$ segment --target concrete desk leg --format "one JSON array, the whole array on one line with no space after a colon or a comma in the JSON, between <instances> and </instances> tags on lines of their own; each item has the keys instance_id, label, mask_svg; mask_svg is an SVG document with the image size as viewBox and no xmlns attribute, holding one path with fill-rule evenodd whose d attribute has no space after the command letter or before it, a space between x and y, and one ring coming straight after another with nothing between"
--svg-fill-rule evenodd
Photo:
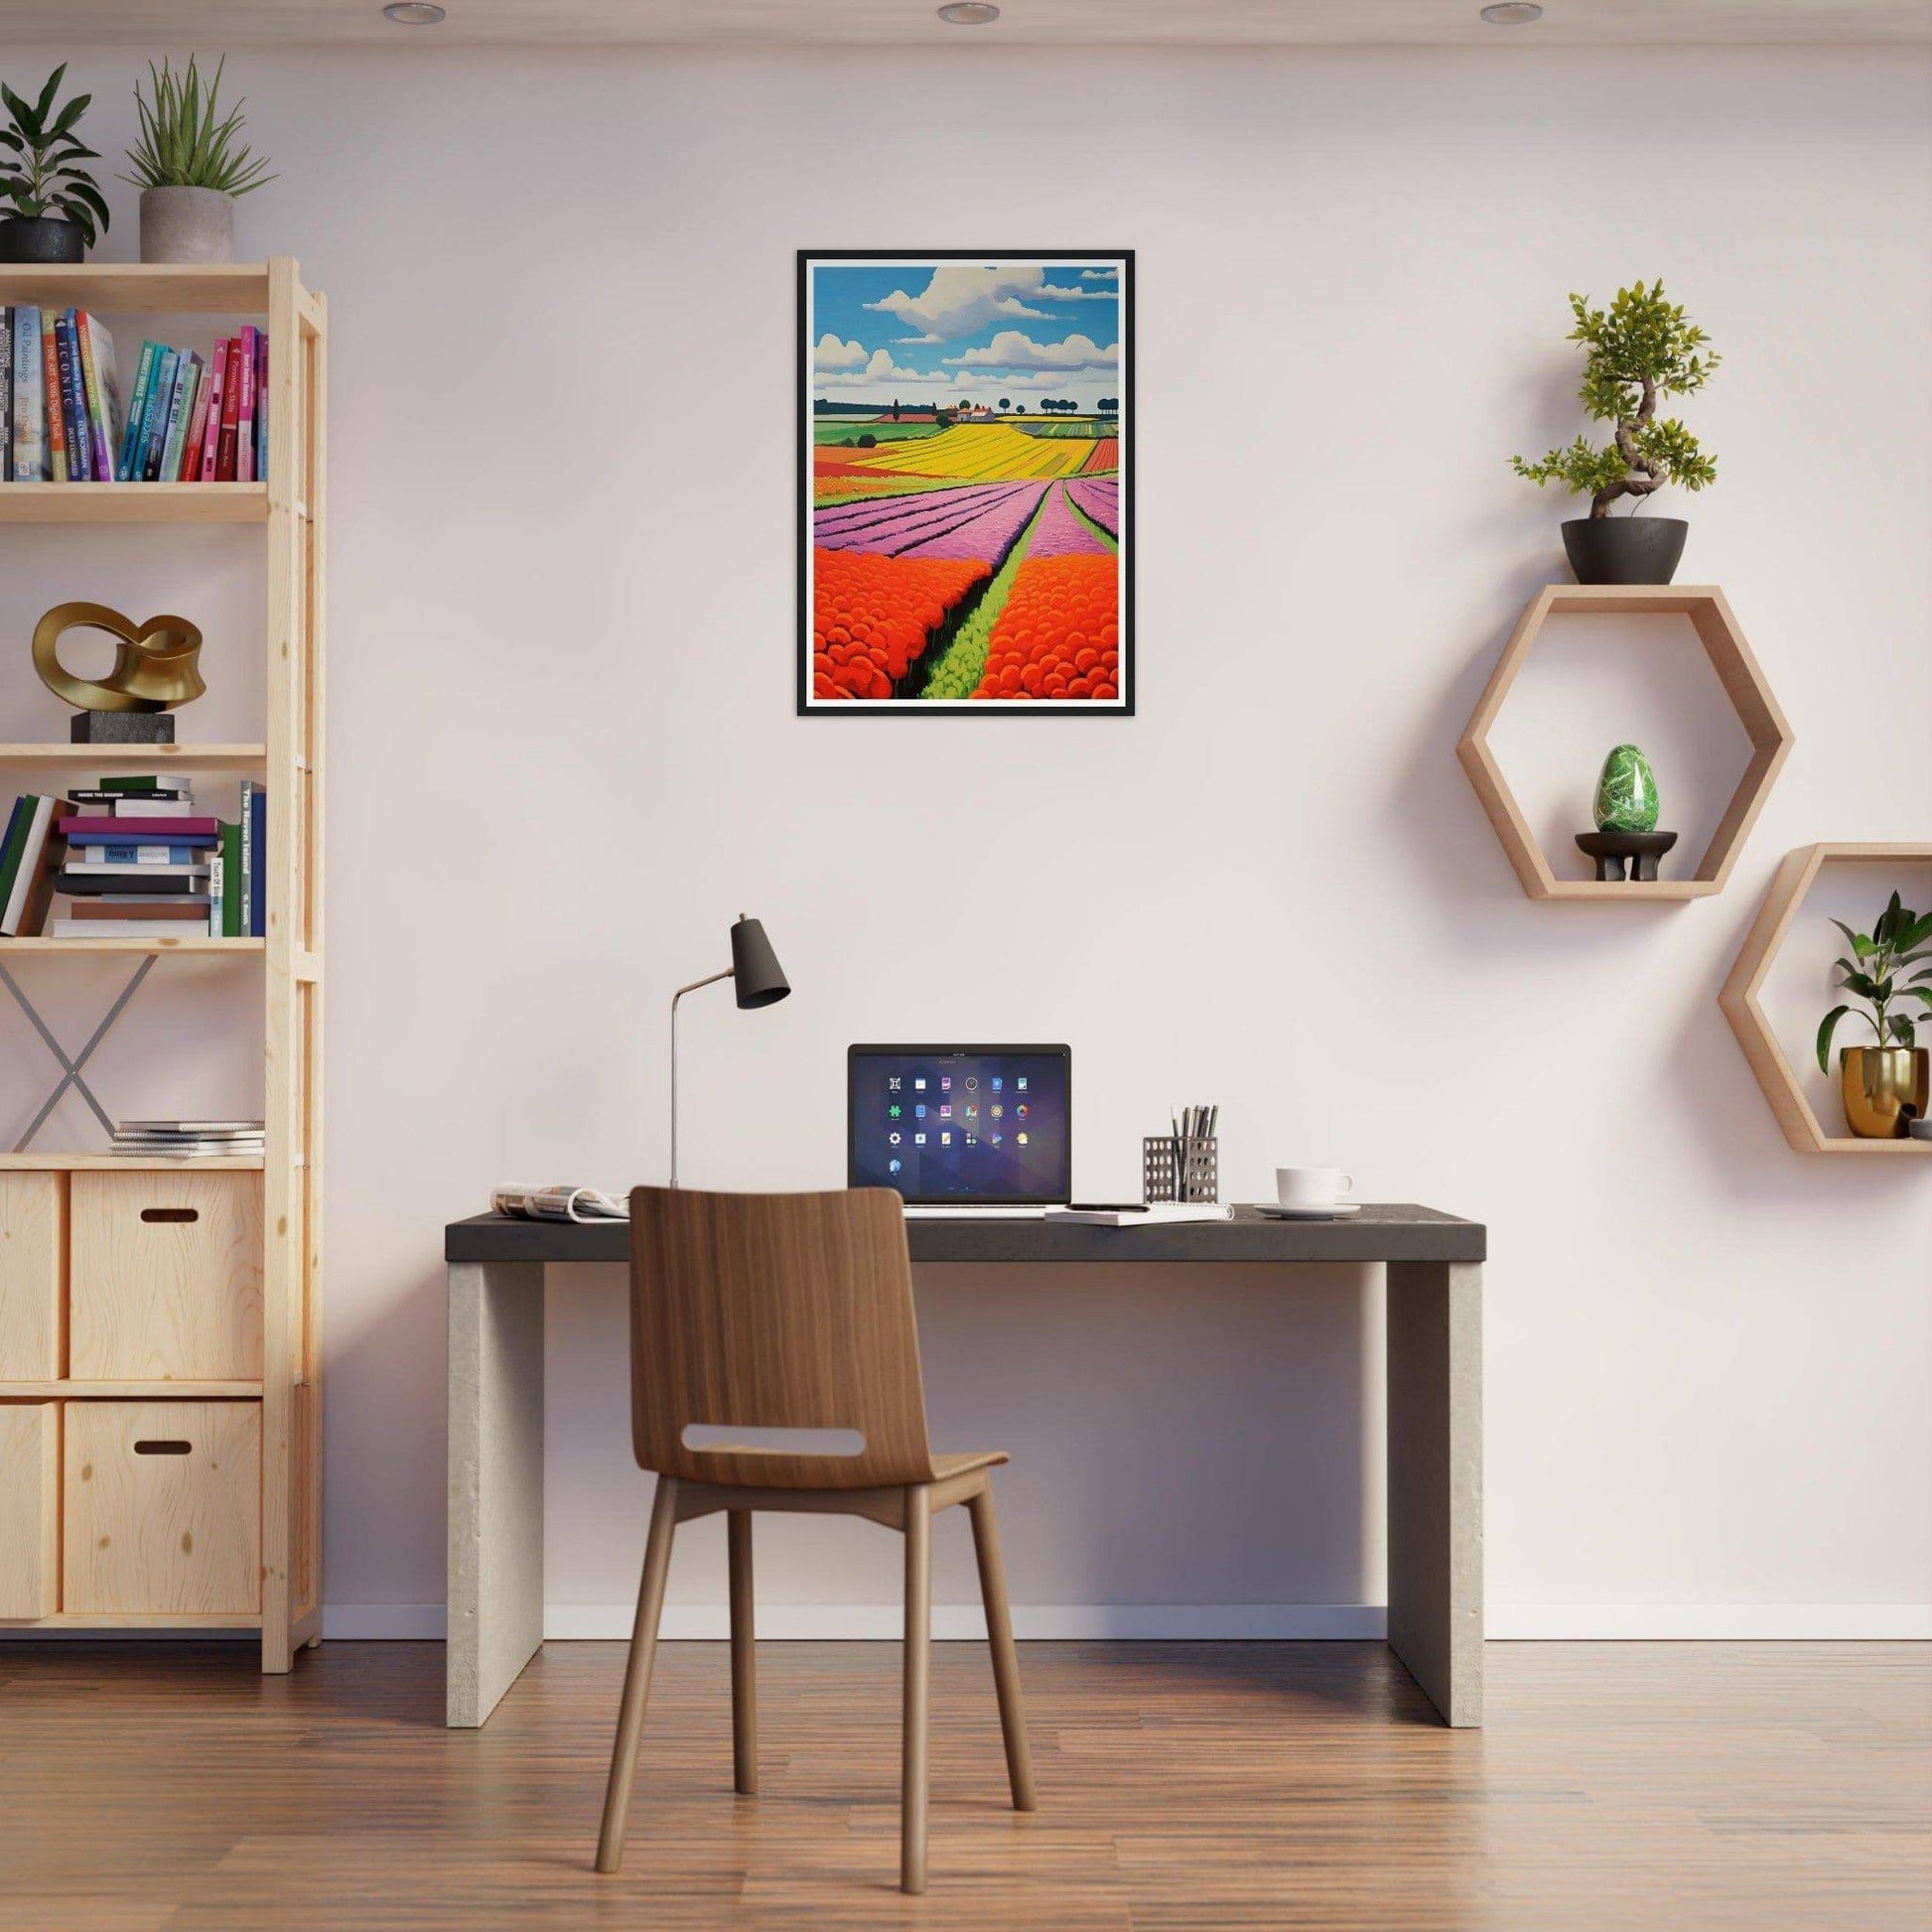
<instances>
[{"instance_id":1,"label":"concrete desk leg","mask_svg":"<svg viewBox=\"0 0 1932 1932\"><path fill-rule=\"evenodd\" d=\"M1393 1262L1387 1267L1388 1643L1450 1726L1481 1726L1483 1705L1483 1615L1481 1269L1475 1264Z\"/></svg>"},{"instance_id":2,"label":"concrete desk leg","mask_svg":"<svg viewBox=\"0 0 1932 1932\"><path fill-rule=\"evenodd\" d=\"M542 1642L544 1587L543 1528L544 1270L538 1263L451 1264L448 1271L448 1484L447 1725L480 1727Z\"/></svg>"}]
</instances>

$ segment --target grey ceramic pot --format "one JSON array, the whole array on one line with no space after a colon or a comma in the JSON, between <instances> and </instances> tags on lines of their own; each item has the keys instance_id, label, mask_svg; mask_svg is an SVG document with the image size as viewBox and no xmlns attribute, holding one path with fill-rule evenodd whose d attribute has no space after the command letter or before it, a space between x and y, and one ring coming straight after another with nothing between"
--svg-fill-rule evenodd
<instances>
[{"instance_id":1,"label":"grey ceramic pot","mask_svg":"<svg viewBox=\"0 0 1932 1932\"><path fill-rule=\"evenodd\" d=\"M84 241L80 230L71 223L58 217L0 217L0 262L33 264L79 263L84 259Z\"/></svg>"},{"instance_id":2,"label":"grey ceramic pot","mask_svg":"<svg viewBox=\"0 0 1932 1932\"><path fill-rule=\"evenodd\" d=\"M1639 514L1568 520L1561 525L1565 549L1579 584L1636 584L1663 585L1671 582L1686 543L1688 522Z\"/></svg>"},{"instance_id":3,"label":"grey ceramic pot","mask_svg":"<svg viewBox=\"0 0 1932 1932\"><path fill-rule=\"evenodd\" d=\"M234 198L214 190L189 187L163 187L144 190L139 201L142 263L196 264L232 262L235 258Z\"/></svg>"}]
</instances>

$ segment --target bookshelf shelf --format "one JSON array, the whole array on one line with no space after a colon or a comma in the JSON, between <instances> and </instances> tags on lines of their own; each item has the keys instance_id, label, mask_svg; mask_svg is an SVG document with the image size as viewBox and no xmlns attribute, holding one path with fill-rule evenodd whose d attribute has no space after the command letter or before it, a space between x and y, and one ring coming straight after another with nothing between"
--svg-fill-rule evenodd
<instances>
[{"instance_id":1,"label":"bookshelf shelf","mask_svg":"<svg viewBox=\"0 0 1932 1932\"><path fill-rule=\"evenodd\" d=\"M0 774L45 773L44 790L84 785L89 770L233 772L260 780L267 802L265 835L254 847L267 906L266 938L0 938L0 965L67 952L132 957L136 979L163 953L260 960L262 999L253 999L251 972L229 1020L259 1040L265 1154L191 1160L69 1153L0 1155L0 1206L12 1194L26 1230L69 1229L69 1209L81 1192L132 1202L142 1176L216 1169L259 1174L261 1352L259 1379L106 1384L65 1379L0 1382L0 1402L242 1402L259 1404L260 1488L243 1506L259 1539L260 1613L67 1611L12 1621L23 1629L258 1629L262 1671L280 1674L321 1631L323 853L325 677L327 300L304 289L292 258L201 268L103 264L0 267L0 304L83 309L103 317L222 317L266 326L267 478L251 483L0 483L0 580L21 593L33 539L7 536L9 526L101 525L112 545L111 526L230 524L247 534L204 553L210 574L250 564L260 543L265 620L260 640L265 722L262 743L91 747L45 743L0 744ZM56 1297L68 1294L66 1233L54 1234ZM130 1170L128 1189L74 1176ZM13 659L13 676L32 677L24 648ZM174 336L172 321L127 335ZM50 1367L69 1367L65 1342Z\"/></svg>"},{"instance_id":2,"label":"bookshelf shelf","mask_svg":"<svg viewBox=\"0 0 1932 1932\"><path fill-rule=\"evenodd\" d=\"M0 764L39 766L70 766L84 770L177 765L201 769L244 769L264 764L267 757L266 744L186 744L107 746L89 746L53 742L34 744L0 744Z\"/></svg>"},{"instance_id":3,"label":"bookshelf shelf","mask_svg":"<svg viewBox=\"0 0 1932 1932\"><path fill-rule=\"evenodd\" d=\"M181 938L157 937L138 939L92 939L38 937L0 937L0 959L20 954L45 953L97 953L126 955L161 954L263 954L268 942L261 938L216 938L203 933Z\"/></svg>"},{"instance_id":4,"label":"bookshelf shelf","mask_svg":"<svg viewBox=\"0 0 1932 1932\"><path fill-rule=\"evenodd\" d=\"M192 523L261 523L269 517L268 485L261 483L60 483L12 482L0 484L0 524Z\"/></svg>"}]
</instances>

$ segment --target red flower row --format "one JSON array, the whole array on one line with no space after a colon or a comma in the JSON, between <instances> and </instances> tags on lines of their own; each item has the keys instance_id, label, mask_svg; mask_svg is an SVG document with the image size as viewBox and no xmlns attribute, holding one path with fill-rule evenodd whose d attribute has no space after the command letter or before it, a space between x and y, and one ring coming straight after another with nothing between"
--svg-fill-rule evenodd
<instances>
[{"instance_id":1,"label":"red flower row","mask_svg":"<svg viewBox=\"0 0 1932 1932\"><path fill-rule=\"evenodd\" d=\"M814 550L813 692L820 699L857 698L887 699L944 623L948 613L972 590L991 575L991 565L983 560L894 558L851 551Z\"/></svg>"},{"instance_id":2,"label":"red flower row","mask_svg":"<svg viewBox=\"0 0 1932 1932\"><path fill-rule=\"evenodd\" d=\"M985 673L974 697L1009 699L1114 699L1118 697L1118 558L1110 554L1065 554L1022 563L990 639Z\"/></svg>"}]
</instances>

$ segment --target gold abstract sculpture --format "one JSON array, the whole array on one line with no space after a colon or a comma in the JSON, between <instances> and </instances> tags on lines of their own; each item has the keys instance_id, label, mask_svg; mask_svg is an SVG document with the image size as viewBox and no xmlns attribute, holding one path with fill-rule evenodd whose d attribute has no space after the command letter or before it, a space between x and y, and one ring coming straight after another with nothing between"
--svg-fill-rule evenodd
<instances>
[{"instance_id":1,"label":"gold abstract sculpture","mask_svg":"<svg viewBox=\"0 0 1932 1932\"><path fill-rule=\"evenodd\" d=\"M170 710L203 695L207 689L197 664L203 639L200 629L177 616L158 616L141 624L108 607L76 600L52 609L37 623L32 642L33 661L40 679L60 698L84 712L153 713ZM60 637L71 628L97 628L115 637L115 663L106 677L96 682L77 678L62 666L58 652Z\"/></svg>"}]
</instances>

